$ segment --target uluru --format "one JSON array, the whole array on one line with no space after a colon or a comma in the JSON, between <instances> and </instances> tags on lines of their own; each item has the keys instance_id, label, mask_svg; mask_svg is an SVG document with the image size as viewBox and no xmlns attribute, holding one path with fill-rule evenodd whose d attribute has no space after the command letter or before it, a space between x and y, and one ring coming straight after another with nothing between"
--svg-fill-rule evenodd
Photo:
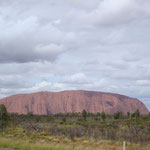
<instances>
[{"instance_id":1,"label":"uluru","mask_svg":"<svg viewBox=\"0 0 150 150\"><path fill-rule=\"evenodd\" d=\"M5 104L7 108L8 112L13 113L24 114L28 114L26 113L31 112L34 114L40 114L38 115L47 114L68 113L82 112L84 108L87 112L95 113L99 112L103 112L103 111L108 114L112 114L116 112L117 111L121 111L125 114L128 112L132 113L136 111L136 109L139 109L140 113L143 114L148 114L149 112L148 110L142 102L137 99L122 95L118 94L99 92L93 91L75 90L71 90L73 91L52 92L40 92L29 94L22 94L14 95L1 99L0 100L0 104Z\"/></svg>"}]
</instances>

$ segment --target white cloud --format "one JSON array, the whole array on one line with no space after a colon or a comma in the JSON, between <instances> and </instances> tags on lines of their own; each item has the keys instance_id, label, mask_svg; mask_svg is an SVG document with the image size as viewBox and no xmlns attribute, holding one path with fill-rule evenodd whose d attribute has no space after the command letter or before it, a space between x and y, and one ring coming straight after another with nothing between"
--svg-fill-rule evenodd
<instances>
[{"instance_id":1,"label":"white cloud","mask_svg":"<svg viewBox=\"0 0 150 150\"><path fill-rule=\"evenodd\" d=\"M137 80L136 83L137 85L142 86L149 86L150 88L150 80Z\"/></svg>"},{"instance_id":2,"label":"white cloud","mask_svg":"<svg viewBox=\"0 0 150 150\"><path fill-rule=\"evenodd\" d=\"M90 10L96 8L99 3L100 0L93 0L95 1L88 0L84 1L80 0L67 0L68 3L72 5L72 7L76 7L82 9L86 9Z\"/></svg>"},{"instance_id":3,"label":"white cloud","mask_svg":"<svg viewBox=\"0 0 150 150\"><path fill-rule=\"evenodd\" d=\"M87 25L94 26L103 26L103 27L116 25L123 24L134 21L135 20L139 20L148 19L150 16L149 5L150 7L150 2L147 0L144 2L141 0L114 0L100 0L98 5L96 0L95 4L97 4L97 5L96 9L95 6L91 11L87 12L82 10L80 13L80 16L77 12L77 16L74 12L74 16L77 20L80 19L80 24L81 26L81 21L86 27ZM75 2L80 6L81 6L84 4L85 7L85 3L82 4L82 1L81 3ZM89 5L88 1L86 5L88 5L89 7ZM92 0L91 4L93 2Z\"/></svg>"},{"instance_id":4,"label":"white cloud","mask_svg":"<svg viewBox=\"0 0 150 150\"><path fill-rule=\"evenodd\" d=\"M86 74L81 73L77 73L75 74L74 74L70 76L65 76L62 80L62 82L66 83L75 84L88 84L89 83L88 79L89 78L84 75Z\"/></svg>"}]
</instances>

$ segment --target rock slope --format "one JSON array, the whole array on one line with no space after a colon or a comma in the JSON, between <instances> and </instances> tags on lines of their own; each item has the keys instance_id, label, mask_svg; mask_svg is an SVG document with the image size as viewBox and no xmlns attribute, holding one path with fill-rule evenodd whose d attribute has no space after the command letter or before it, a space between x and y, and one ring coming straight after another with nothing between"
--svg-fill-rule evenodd
<instances>
[{"instance_id":1,"label":"rock slope","mask_svg":"<svg viewBox=\"0 0 150 150\"><path fill-rule=\"evenodd\" d=\"M84 109L89 112L95 113L104 111L105 112L109 114L111 114L119 110L125 113L129 112L132 113L137 109L139 109L141 114L145 114L149 113L148 109L146 108L144 104L137 99L132 98L125 96L117 94L99 92L91 91L76 90L72 91L52 92L41 92L30 94L23 94L13 95L0 100L0 104L3 104L2 103L6 105L8 111L11 112L21 114L26 114L30 111L31 111L35 114L50 114L74 112L80 112Z\"/></svg>"}]
</instances>

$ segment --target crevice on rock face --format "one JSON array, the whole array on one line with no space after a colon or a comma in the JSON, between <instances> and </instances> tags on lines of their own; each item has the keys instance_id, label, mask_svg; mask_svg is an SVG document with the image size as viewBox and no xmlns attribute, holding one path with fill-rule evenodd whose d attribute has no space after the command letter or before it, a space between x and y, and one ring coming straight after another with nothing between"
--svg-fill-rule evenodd
<instances>
[{"instance_id":1,"label":"crevice on rock face","mask_svg":"<svg viewBox=\"0 0 150 150\"><path fill-rule=\"evenodd\" d=\"M29 107L27 103L25 106L25 107L27 114L29 111Z\"/></svg>"},{"instance_id":2,"label":"crevice on rock face","mask_svg":"<svg viewBox=\"0 0 150 150\"><path fill-rule=\"evenodd\" d=\"M112 107L113 107L113 103L109 101L106 101L106 105L107 104Z\"/></svg>"}]
</instances>

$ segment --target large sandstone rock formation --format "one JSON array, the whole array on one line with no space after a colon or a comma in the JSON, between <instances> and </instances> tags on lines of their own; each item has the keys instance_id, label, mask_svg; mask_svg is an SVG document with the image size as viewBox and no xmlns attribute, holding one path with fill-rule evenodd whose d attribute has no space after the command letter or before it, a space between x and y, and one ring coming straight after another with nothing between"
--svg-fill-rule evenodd
<instances>
[{"instance_id":1,"label":"large sandstone rock formation","mask_svg":"<svg viewBox=\"0 0 150 150\"><path fill-rule=\"evenodd\" d=\"M84 109L89 112L95 113L104 111L105 112L111 114L119 110L125 113L129 112L133 113L136 109L140 110L141 114L145 114L149 113L149 112L143 103L136 99L130 98L129 97L117 94L106 93L91 91L86 91L78 90L77 91L73 91L51 92L41 92L30 94L22 94L10 96L0 100L0 104L5 104L9 112L12 112L20 114L25 114L30 111L31 111L35 114L52 114L61 113L76 112L80 112Z\"/></svg>"}]
</instances>

